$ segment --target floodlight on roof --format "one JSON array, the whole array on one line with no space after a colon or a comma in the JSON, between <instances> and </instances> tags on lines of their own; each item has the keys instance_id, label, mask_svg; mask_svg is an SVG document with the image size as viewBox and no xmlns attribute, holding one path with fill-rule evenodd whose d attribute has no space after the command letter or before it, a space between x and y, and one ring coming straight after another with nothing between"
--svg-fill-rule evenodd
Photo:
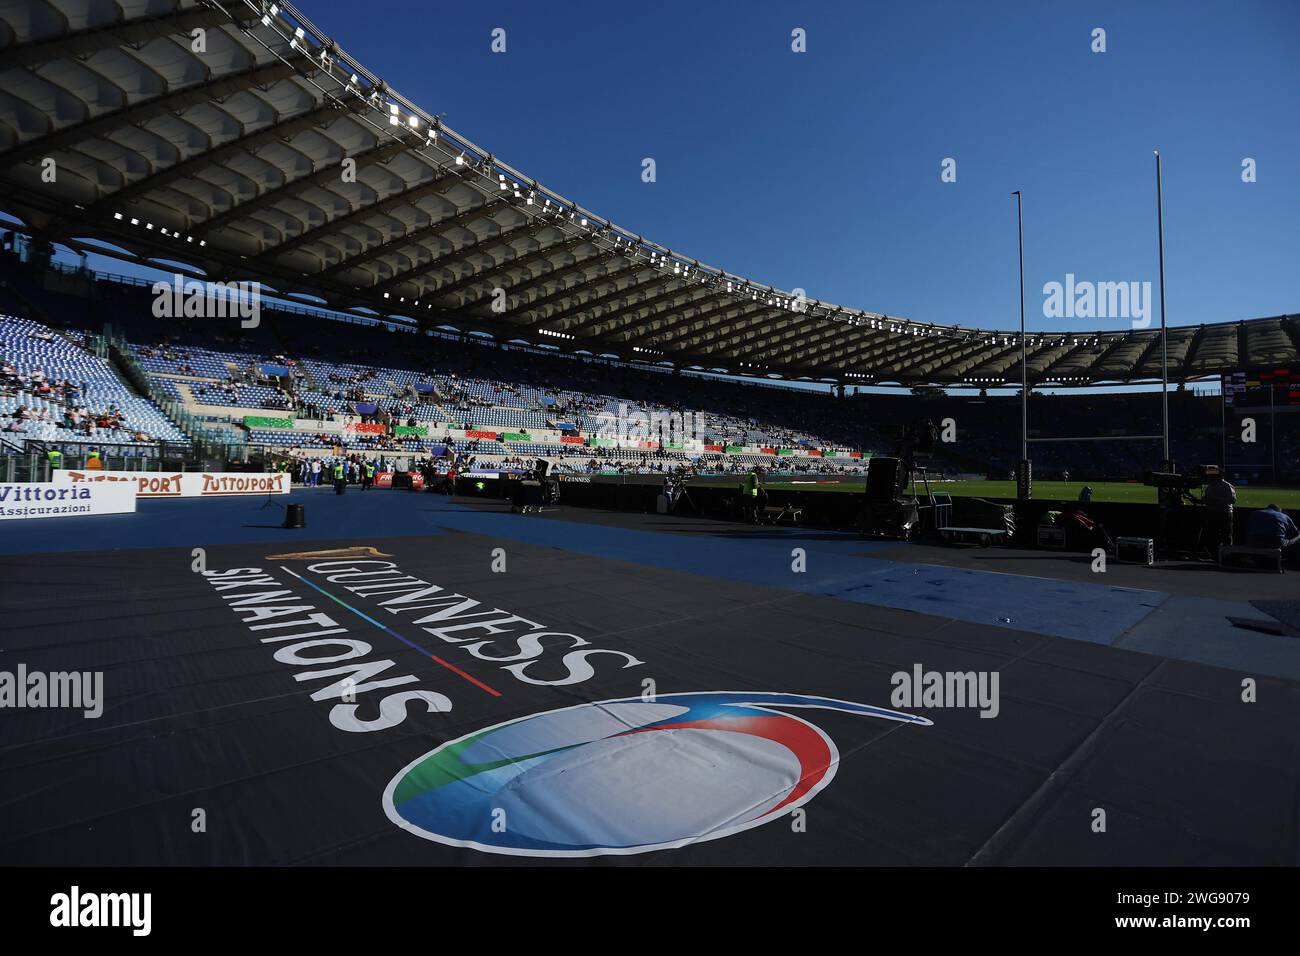
<instances>
[{"instance_id":1,"label":"floodlight on roof","mask_svg":"<svg viewBox=\"0 0 1300 956\"><path fill-rule=\"evenodd\" d=\"M463 153L456 157L455 163L459 166L465 164L465 157Z\"/></svg>"}]
</instances>

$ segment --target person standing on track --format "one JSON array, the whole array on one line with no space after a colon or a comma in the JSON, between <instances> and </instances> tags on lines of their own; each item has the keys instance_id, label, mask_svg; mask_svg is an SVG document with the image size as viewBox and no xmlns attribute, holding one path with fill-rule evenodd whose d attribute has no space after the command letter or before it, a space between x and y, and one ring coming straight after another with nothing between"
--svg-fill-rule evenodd
<instances>
[{"instance_id":1,"label":"person standing on track","mask_svg":"<svg viewBox=\"0 0 1300 956\"><path fill-rule=\"evenodd\" d=\"M751 524L758 521L761 493L761 481L760 470L758 466L754 466L747 473L742 485L742 498L744 519Z\"/></svg>"},{"instance_id":2,"label":"person standing on track","mask_svg":"<svg viewBox=\"0 0 1300 956\"><path fill-rule=\"evenodd\" d=\"M1234 508L1237 498L1234 486L1220 475L1206 486L1202 499L1206 509L1205 534L1205 544L1209 547L1212 556L1217 558L1220 545L1233 546L1233 524Z\"/></svg>"}]
</instances>

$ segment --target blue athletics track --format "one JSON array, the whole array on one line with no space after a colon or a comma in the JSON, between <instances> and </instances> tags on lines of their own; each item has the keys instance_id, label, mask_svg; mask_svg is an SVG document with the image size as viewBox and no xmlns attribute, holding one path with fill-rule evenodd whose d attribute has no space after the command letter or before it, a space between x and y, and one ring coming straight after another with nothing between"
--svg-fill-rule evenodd
<instances>
[{"instance_id":1,"label":"blue athletics track","mask_svg":"<svg viewBox=\"0 0 1300 956\"><path fill-rule=\"evenodd\" d=\"M1290 576L1115 565L1095 574L1085 556L866 541L856 535L569 508L522 516L501 502L385 490L301 490L274 499L142 500L135 515L7 522L0 536L0 672L103 675L96 716L71 708L17 707L2 710L0 864L635 865L1291 865L1297 862L1300 637ZM306 528L280 527L287 503L305 504ZM201 840L192 828L196 807L207 823Z\"/></svg>"}]
</instances>

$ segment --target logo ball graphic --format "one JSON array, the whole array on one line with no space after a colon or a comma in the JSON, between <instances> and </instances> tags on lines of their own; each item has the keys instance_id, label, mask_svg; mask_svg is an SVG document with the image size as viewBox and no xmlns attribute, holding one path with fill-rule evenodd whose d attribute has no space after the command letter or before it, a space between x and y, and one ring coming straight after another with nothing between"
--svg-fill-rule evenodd
<instances>
[{"instance_id":1,"label":"logo ball graphic","mask_svg":"<svg viewBox=\"0 0 1300 956\"><path fill-rule=\"evenodd\" d=\"M448 742L403 768L385 789L384 806L389 819L407 831L432 841L489 852L522 856L567 857L644 853L724 837L772 821L808 801L833 780L840 757L833 741L817 725L783 710L814 708L928 726L926 718L862 704L804 695L736 692L661 694L651 702L636 697L578 705L519 718Z\"/></svg>"}]
</instances>

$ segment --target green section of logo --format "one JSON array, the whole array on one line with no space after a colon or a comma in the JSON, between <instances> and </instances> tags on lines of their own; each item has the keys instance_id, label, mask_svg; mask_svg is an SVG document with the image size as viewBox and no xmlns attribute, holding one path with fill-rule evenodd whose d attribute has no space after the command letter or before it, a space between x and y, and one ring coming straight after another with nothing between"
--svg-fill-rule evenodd
<instances>
[{"instance_id":1,"label":"green section of logo","mask_svg":"<svg viewBox=\"0 0 1300 956\"><path fill-rule=\"evenodd\" d=\"M569 748L561 747L553 751L545 751L476 764L466 764L461 759L461 754L487 735L501 728L495 727L441 749L429 756L405 774L393 793L393 803L399 806L406 801L417 797L433 789L489 771Z\"/></svg>"}]
</instances>

